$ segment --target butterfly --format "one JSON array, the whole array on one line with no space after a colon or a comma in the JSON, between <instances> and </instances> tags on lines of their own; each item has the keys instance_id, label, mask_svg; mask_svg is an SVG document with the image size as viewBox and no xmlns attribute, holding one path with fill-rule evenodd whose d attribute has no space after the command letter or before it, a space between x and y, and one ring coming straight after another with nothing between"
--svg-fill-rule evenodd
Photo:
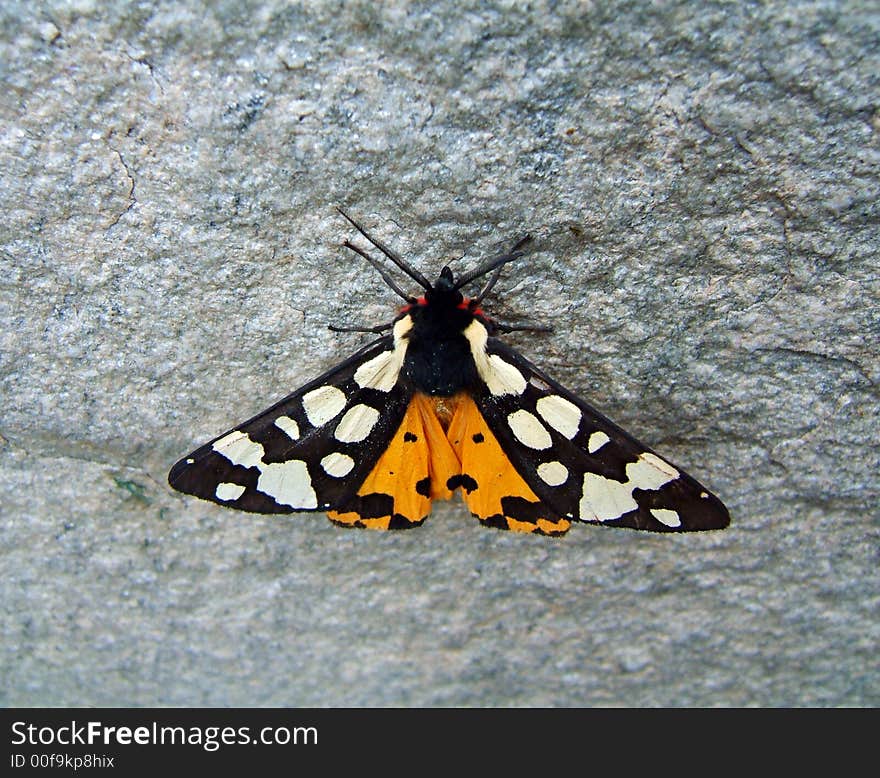
<instances>
[{"instance_id":1,"label":"butterfly","mask_svg":"<svg viewBox=\"0 0 880 778\"><path fill-rule=\"evenodd\" d=\"M387 530L412 528L425 522L434 500L445 500L460 491L469 510L484 526L516 531L561 536L575 521L664 532L720 529L729 525L729 514L722 502L692 477L644 445L495 336L515 330L551 331L547 327L509 325L492 319L481 307L506 265L522 257L528 235L504 253L457 277L447 265L433 283L344 211L338 210L367 241L422 289L418 298L402 290L386 266L349 239L343 243L377 270L387 285L405 301L392 322L376 327L334 327L336 331L371 332L379 336L344 361L249 420L200 447L171 467L169 482L173 489L235 509L260 513L322 511L341 526ZM466 297L461 290L478 279L487 279L475 297Z\"/></svg>"}]
</instances>

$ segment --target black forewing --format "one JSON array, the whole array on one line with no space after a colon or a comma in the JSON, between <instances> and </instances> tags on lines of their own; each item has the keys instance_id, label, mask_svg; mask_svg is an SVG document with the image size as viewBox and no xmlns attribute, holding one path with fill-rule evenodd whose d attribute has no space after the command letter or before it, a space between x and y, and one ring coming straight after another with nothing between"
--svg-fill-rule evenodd
<instances>
[{"instance_id":1,"label":"black forewing","mask_svg":"<svg viewBox=\"0 0 880 778\"><path fill-rule=\"evenodd\" d=\"M218 436L179 461L172 467L168 479L171 486L179 491L237 509L260 513L286 513L313 510L331 510L346 504L366 477L400 425L411 393L399 383L389 391L360 387L354 380L354 374L361 365L393 347L392 337L382 338L249 420ZM293 506L280 502L260 488L260 479L269 464L303 461L307 475L308 485L315 495L315 504L309 507ZM303 407L302 397L315 389L331 386L339 390L345 395L345 406L331 419L317 428L311 424ZM363 404L379 410L379 418L365 440L347 443L337 440L333 434L337 425L348 409L357 404ZM235 432L245 433L249 440L262 446L262 457L257 464L248 456L245 463L236 463L214 449L214 444ZM321 464L322 459L334 452L351 458L355 464L343 477L329 475ZM236 499L223 499L217 495L220 484L244 488ZM298 428L298 436L295 440L275 422L281 417L293 420ZM229 486L223 486L220 493L229 496Z\"/></svg>"},{"instance_id":2,"label":"black forewing","mask_svg":"<svg viewBox=\"0 0 880 778\"><path fill-rule=\"evenodd\" d=\"M661 457L588 404L545 374L516 351L495 338L489 338L487 349L516 367L527 381L524 393L493 396L484 385L474 396L478 407L518 472L543 502L557 515L587 522L655 531L690 531L724 528L730 523L729 514L722 502L691 476ZM578 407L582 415L576 433L570 438L546 424L553 445L545 450L536 450L521 443L512 432L507 420L516 410L523 409L541 418L536 409L540 398L558 396ZM662 460L661 467L671 465L678 475L655 488L624 489L622 485L631 483L626 467L638 463L644 472L653 456ZM594 515L581 515L585 488L594 503L623 504L619 515L598 520ZM557 485L548 485L538 474L537 468L544 462L560 462L568 472L567 480ZM608 441L591 454L590 436L597 432L607 434ZM672 527L670 519L674 510L680 524Z\"/></svg>"}]
</instances>

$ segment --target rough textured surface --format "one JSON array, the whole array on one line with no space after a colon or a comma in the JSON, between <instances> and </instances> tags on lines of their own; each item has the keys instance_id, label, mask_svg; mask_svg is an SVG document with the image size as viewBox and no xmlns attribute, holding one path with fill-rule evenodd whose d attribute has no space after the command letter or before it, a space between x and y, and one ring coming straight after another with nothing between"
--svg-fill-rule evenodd
<instances>
[{"instance_id":1,"label":"rough textured surface","mask_svg":"<svg viewBox=\"0 0 880 778\"><path fill-rule=\"evenodd\" d=\"M0 175L4 217L0 226L0 491L2 495L0 704L10 705L880 705L878 597L878 197L880 193L880 19L872 2L678 3L305 3L170 3L1 3ZM176 457L262 408L357 347L358 337L327 332L326 322L384 322L397 302L372 271L337 247L352 232L333 209L344 204L427 272L458 256L465 267L530 229L538 239L535 252L500 284L493 311L555 322L559 337L511 339L525 354L712 487L730 506L734 526L721 533L671 537L579 526L561 541L481 530L459 504L440 505L424 528L406 533L345 532L316 514L281 518L241 514L172 493L164 482Z\"/></svg>"}]
</instances>

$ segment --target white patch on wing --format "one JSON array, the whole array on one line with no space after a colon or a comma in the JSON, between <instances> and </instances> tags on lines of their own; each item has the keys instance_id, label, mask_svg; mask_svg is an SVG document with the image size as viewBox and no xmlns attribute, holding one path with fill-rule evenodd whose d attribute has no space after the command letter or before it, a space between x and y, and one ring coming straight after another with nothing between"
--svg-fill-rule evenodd
<instances>
[{"instance_id":1,"label":"white patch on wing","mask_svg":"<svg viewBox=\"0 0 880 778\"><path fill-rule=\"evenodd\" d=\"M265 453L262 445L251 440L246 433L236 430L215 441L212 446L213 450L226 458L234 464L246 467L258 467Z\"/></svg>"},{"instance_id":2,"label":"white patch on wing","mask_svg":"<svg viewBox=\"0 0 880 778\"><path fill-rule=\"evenodd\" d=\"M626 469L627 482L622 482L593 473L584 473L582 496L579 505L579 516L583 520L611 521L639 507L632 494L636 488L644 490L656 490L679 476L679 471L652 453L647 452L640 455L636 462L627 464ZM654 514L658 521L664 520Z\"/></svg>"},{"instance_id":3,"label":"white patch on wing","mask_svg":"<svg viewBox=\"0 0 880 778\"><path fill-rule=\"evenodd\" d=\"M679 515L676 511L669 509L651 509L650 513L661 523L672 528L681 526L681 520Z\"/></svg>"},{"instance_id":4,"label":"white patch on wing","mask_svg":"<svg viewBox=\"0 0 880 778\"><path fill-rule=\"evenodd\" d=\"M359 366L354 375L355 382L362 388L369 387L386 391L390 391L396 381L396 376L393 376L392 364L394 351L390 349L380 353L368 361Z\"/></svg>"},{"instance_id":5,"label":"white patch on wing","mask_svg":"<svg viewBox=\"0 0 880 778\"><path fill-rule=\"evenodd\" d=\"M494 354L488 356L487 363L488 367L483 369L483 377L493 395L497 396L509 394L522 394L526 386L525 379L516 367L504 361L501 356ZM481 368L478 364L478 373Z\"/></svg>"},{"instance_id":6,"label":"white patch on wing","mask_svg":"<svg viewBox=\"0 0 880 778\"><path fill-rule=\"evenodd\" d=\"M557 395L550 395L539 399L536 404L536 408L539 414L548 425L570 440L577 434L582 416L580 409L573 403L564 398Z\"/></svg>"},{"instance_id":7,"label":"white patch on wing","mask_svg":"<svg viewBox=\"0 0 880 778\"><path fill-rule=\"evenodd\" d=\"M408 343L407 335L413 325L412 318L408 314L395 323L392 331L394 342L393 348L382 352L361 365L354 373L354 381L362 388L370 388L385 392L391 391L397 383L404 360Z\"/></svg>"},{"instance_id":8,"label":"white patch on wing","mask_svg":"<svg viewBox=\"0 0 880 778\"><path fill-rule=\"evenodd\" d=\"M260 476L257 483L257 489L273 498L277 503L300 509L311 509L317 507L317 500L305 462L300 460L290 460L279 463L262 464Z\"/></svg>"},{"instance_id":9,"label":"white patch on wing","mask_svg":"<svg viewBox=\"0 0 880 778\"><path fill-rule=\"evenodd\" d=\"M215 441L212 448L235 465L246 467L256 467L260 472L256 488L261 492L271 497L280 504L300 509L311 509L317 507L317 500L305 462L300 460L292 460L275 463L264 463L265 450L261 444L252 440L246 433L236 430ZM215 493L217 499L224 501L235 500L244 493L245 487L229 482L220 482L216 488Z\"/></svg>"},{"instance_id":10,"label":"white patch on wing","mask_svg":"<svg viewBox=\"0 0 880 778\"><path fill-rule=\"evenodd\" d=\"M588 441L588 452L592 454L599 450L603 446L610 441L609 436L604 432L600 430L592 433Z\"/></svg>"},{"instance_id":11,"label":"white patch on wing","mask_svg":"<svg viewBox=\"0 0 880 778\"><path fill-rule=\"evenodd\" d=\"M651 452L640 454L638 462L626 465L626 474L633 486L647 490L654 490L659 488L664 484L678 477L680 472Z\"/></svg>"},{"instance_id":12,"label":"white patch on wing","mask_svg":"<svg viewBox=\"0 0 880 778\"><path fill-rule=\"evenodd\" d=\"M628 512L637 509L638 505L632 496L632 486L628 483L624 483L593 473L584 473L582 497L579 506L579 515L582 520L591 520L606 521L618 518Z\"/></svg>"},{"instance_id":13,"label":"white patch on wing","mask_svg":"<svg viewBox=\"0 0 880 778\"><path fill-rule=\"evenodd\" d=\"M334 452L324 457L321 461L321 466L328 475L339 478L343 477L349 473L354 467L355 463L351 456L336 452Z\"/></svg>"},{"instance_id":14,"label":"white patch on wing","mask_svg":"<svg viewBox=\"0 0 880 778\"><path fill-rule=\"evenodd\" d=\"M521 372L514 366L508 363L499 355L495 354L489 355L486 350L488 333L484 325L475 319L462 331L470 344L472 356L479 376L486 384L492 396L499 396L511 394L520 395L525 391L527 383Z\"/></svg>"},{"instance_id":15,"label":"white patch on wing","mask_svg":"<svg viewBox=\"0 0 880 778\"><path fill-rule=\"evenodd\" d=\"M340 413L345 406L346 402L345 394L338 388L330 385L326 385L310 391L302 397L303 408L310 423L315 427L321 427Z\"/></svg>"},{"instance_id":16,"label":"white patch on wing","mask_svg":"<svg viewBox=\"0 0 880 778\"><path fill-rule=\"evenodd\" d=\"M558 486L564 483L568 477L568 469L561 463L557 461L541 463L536 470L540 478L546 483L551 486Z\"/></svg>"},{"instance_id":17,"label":"white patch on wing","mask_svg":"<svg viewBox=\"0 0 880 778\"><path fill-rule=\"evenodd\" d=\"M363 404L357 404L349 409L344 415L336 428L334 435L337 440L348 443L359 442L367 438L378 420L379 416L379 410Z\"/></svg>"},{"instance_id":18,"label":"white patch on wing","mask_svg":"<svg viewBox=\"0 0 880 778\"><path fill-rule=\"evenodd\" d=\"M552 447L552 440L548 431L534 415L524 409L520 409L508 415L507 421L515 437L524 445L536 450L546 449Z\"/></svg>"},{"instance_id":19,"label":"white patch on wing","mask_svg":"<svg viewBox=\"0 0 880 778\"><path fill-rule=\"evenodd\" d=\"M279 428L292 440L296 440L300 437L299 427L296 421L287 416L281 415L273 423Z\"/></svg>"},{"instance_id":20,"label":"white patch on wing","mask_svg":"<svg viewBox=\"0 0 880 778\"><path fill-rule=\"evenodd\" d=\"M217 499L225 501L233 501L239 498L247 489L243 486L238 484L227 482L222 482L217 485L215 492Z\"/></svg>"}]
</instances>

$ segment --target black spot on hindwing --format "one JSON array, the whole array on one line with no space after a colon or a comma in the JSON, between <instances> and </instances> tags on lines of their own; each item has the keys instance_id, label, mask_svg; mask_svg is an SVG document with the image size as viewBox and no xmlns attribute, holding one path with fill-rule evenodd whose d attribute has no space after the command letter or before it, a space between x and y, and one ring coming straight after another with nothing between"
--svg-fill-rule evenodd
<instances>
[{"instance_id":1,"label":"black spot on hindwing","mask_svg":"<svg viewBox=\"0 0 880 778\"><path fill-rule=\"evenodd\" d=\"M366 519L377 518L394 515L394 501L392 496L387 494L374 492L363 496L358 495L352 498L339 512L355 512L362 518Z\"/></svg>"},{"instance_id":2,"label":"black spot on hindwing","mask_svg":"<svg viewBox=\"0 0 880 778\"><path fill-rule=\"evenodd\" d=\"M447 481L447 487L451 492L460 487L467 492L470 493L478 488L478 483L470 476L466 474L461 474L450 477Z\"/></svg>"},{"instance_id":3,"label":"black spot on hindwing","mask_svg":"<svg viewBox=\"0 0 880 778\"><path fill-rule=\"evenodd\" d=\"M505 517L499 514L495 514L484 519L481 519L481 523L485 526L497 529L508 530L509 526Z\"/></svg>"},{"instance_id":4,"label":"black spot on hindwing","mask_svg":"<svg viewBox=\"0 0 880 778\"><path fill-rule=\"evenodd\" d=\"M541 503L531 502L519 496L507 496L501 498L501 506L505 516L507 516L518 521L535 524L541 518L545 519L550 518L547 514L547 510Z\"/></svg>"},{"instance_id":5,"label":"black spot on hindwing","mask_svg":"<svg viewBox=\"0 0 880 778\"><path fill-rule=\"evenodd\" d=\"M391 530L408 529L414 528L420 526L424 521L424 519L416 520L415 521L408 519L400 514L393 514L390 519L388 528Z\"/></svg>"}]
</instances>

